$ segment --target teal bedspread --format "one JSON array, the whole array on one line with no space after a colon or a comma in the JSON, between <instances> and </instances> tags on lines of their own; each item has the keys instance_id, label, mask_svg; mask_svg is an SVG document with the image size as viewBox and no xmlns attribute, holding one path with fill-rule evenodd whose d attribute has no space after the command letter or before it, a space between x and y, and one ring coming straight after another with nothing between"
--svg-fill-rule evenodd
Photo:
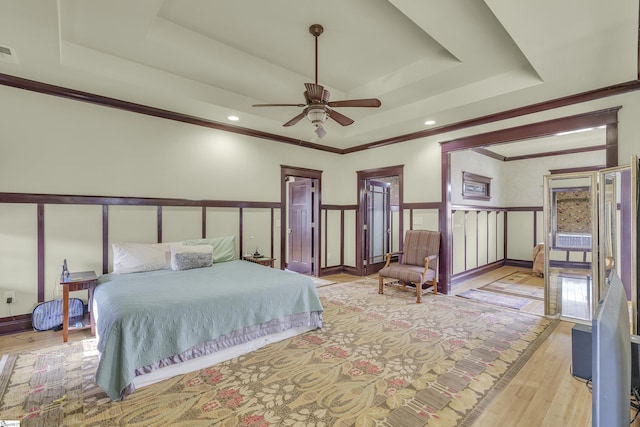
<instances>
[{"instance_id":1,"label":"teal bedspread","mask_svg":"<svg viewBox=\"0 0 640 427\"><path fill-rule=\"evenodd\" d=\"M198 344L209 341L228 333L293 314L323 310L314 282L305 276L239 260L215 264L211 267L180 271L165 270L130 274L107 274L100 277L94 295L98 310L97 329L99 337L98 348L101 353L95 381L113 401L121 399L125 389L134 379L136 369L185 351Z\"/></svg>"}]
</instances>

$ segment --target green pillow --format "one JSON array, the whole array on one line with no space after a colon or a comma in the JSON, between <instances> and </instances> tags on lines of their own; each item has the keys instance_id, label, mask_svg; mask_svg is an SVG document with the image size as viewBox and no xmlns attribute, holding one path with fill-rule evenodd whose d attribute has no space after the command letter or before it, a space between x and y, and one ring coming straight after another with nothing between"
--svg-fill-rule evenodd
<instances>
[{"instance_id":1,"label":"green pillow","mask_svg":"<svg viewBox=\"0 0 640 427\"><path fill-rule=\"evenodd\" d=\"M235 240L235 236L223 236L219 237L198 239L191 239L183 241L182 243L189 246L198 245L211 245L213 248L213 261L214 263L230 261L237 259Z\"/></svg>"}]
</instances>

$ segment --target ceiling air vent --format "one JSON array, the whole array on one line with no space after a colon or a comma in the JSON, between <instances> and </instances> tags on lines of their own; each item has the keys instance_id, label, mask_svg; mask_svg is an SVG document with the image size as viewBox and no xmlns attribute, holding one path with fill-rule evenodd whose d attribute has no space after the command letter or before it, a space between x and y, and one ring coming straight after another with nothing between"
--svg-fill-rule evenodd
<instances>
[{"instance_id":1,"label":"ceiling air vent","mask_svg":"<svg viewBox=\"0 0 640 427\"><path fill-rule=\"evenodd\" d=\"M18 59L15 50L7 46L0 45L0 60L3 61L18 64Z\"/></svg>"}]
</instances>

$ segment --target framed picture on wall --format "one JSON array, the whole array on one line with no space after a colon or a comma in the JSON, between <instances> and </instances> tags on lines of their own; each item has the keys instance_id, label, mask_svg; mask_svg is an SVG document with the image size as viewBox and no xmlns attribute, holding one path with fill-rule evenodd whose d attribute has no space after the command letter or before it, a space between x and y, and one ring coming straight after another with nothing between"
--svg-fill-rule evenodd
<instances>
[{"instance_id":1,"label":"framed picture on wall","mask_svg":"<svg viewBox=\"0 0 640 427\"><path fill-rule=\"evenodd\" d=\"M490 200L491 195L490 188L491 178L463 171L462 184L462 195L464 199L481 200Z\"/></svg>"}]
</instances>

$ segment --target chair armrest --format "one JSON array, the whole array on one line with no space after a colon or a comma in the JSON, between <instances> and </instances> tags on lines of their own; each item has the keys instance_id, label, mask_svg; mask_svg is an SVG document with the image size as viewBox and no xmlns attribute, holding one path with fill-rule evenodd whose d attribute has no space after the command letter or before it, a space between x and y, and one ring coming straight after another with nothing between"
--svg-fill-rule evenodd
<instances>
[{"instance_id":1,"label":"chair armrest","mask_svg":"<svg viewBox=\"0 0 640 427\"><path fill-rule=\"evenodd\" d=\"M431 255L427 257L426 256L424 260L425 262L425 266L423 272L424 275L427 271L429 267L430 261L433 261L437 259L438 257L438 255Z\"/></svg>"},{"instance_id":2,"label":"chair armrest","mask_svg":"<svg viewBox=\"0 0 640 427\"><path fill-rule=\"evenodd\" d=\"M403 253L403 251L400 251L396 252L386 253L386 262L383 268L385 268L389 266L391 261L391 257L395 255L402 255Z\"/></svg>"}]
</instances>

